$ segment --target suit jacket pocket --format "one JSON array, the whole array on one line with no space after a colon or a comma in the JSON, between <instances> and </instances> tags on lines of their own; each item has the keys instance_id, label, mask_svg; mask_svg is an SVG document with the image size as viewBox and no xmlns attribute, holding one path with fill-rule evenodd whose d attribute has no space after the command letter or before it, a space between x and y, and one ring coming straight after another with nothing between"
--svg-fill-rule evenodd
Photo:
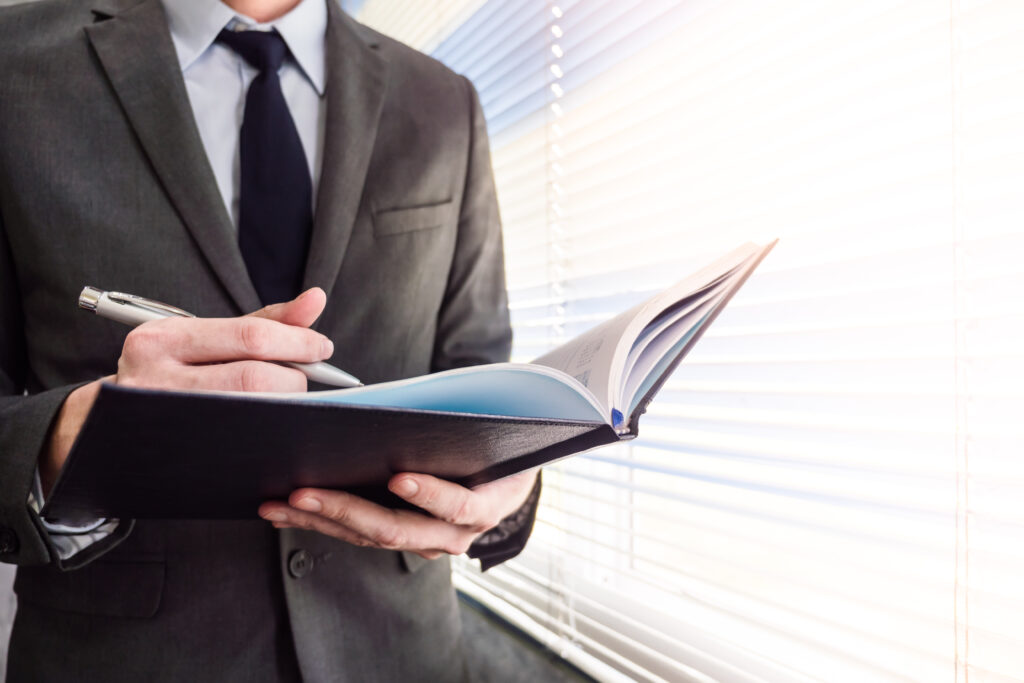
<instances>
[{"instance_id":1,"label":"suit jacket pocket","mask_svg":"<svg viewBox=\"0 0 1024 683\"><path fill-rule=\"evenodd\" d=\"M453 201L449 200L441 203L404 208L378 210L373 213L374 234L378 236L386 236L439 227L450 221L453 208Z\"/></svg>"},{"instance_id":2,"label":"suit jacket pocket","mask_svg":"<svg viewBox=\"0 0 1024 683\"><path fill-rule=\"evenodd\" d=\"M63 572L51 566L19 568L14 587L19 601L60 611L101 616L147 618L155 615L161 602L165 575L165 564L159 561L141 562L128 561L116 562L98 560L78 570Z\"/></svg>"}]
</instances>

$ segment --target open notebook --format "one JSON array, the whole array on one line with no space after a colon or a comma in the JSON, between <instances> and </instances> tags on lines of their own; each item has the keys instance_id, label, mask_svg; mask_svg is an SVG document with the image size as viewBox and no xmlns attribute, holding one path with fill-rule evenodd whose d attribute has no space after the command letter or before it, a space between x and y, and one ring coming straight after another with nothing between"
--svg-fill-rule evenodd
<instances>
[{"instance_id":1,"label":"open notebook","mask_svg":"<svg viewBox=\"0 0 1024 683\"><path fill-rule=\"evenodd\" d=\"M292 394L192 393L132 389L104 385L47 503L44 515L60 519L116 517L253 518L260 501L284 497L300 486L347 489L388 505L401 504L384 486L391 475L403 471L425 472L472 486L602 445L637 436L639 418L669 375L770 250L775 244L746 244L653 297L586 332L528 364L502 363L466 368L358 388Z\"/></svg>"}]
</instances>

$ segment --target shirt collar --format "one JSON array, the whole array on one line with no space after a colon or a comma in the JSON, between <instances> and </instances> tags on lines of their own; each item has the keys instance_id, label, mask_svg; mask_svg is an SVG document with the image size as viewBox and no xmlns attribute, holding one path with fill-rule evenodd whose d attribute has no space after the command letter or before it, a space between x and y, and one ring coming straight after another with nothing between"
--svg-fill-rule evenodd
<instances>
[{"instance_id":1,"label":"shirt collar","mask_svg":"<svg viewBox=\"0 0 1024 683\"><path fill-rule=\"evenodd\" d=\"M259 24L252 19L236 12L219 0L163 0L171 35L182 71L186 70L212 45L220 31L234 21L259 29L275 28L284 40L297 63L320 95L324 94L325 80L325 38L328 18L326 0L303 0L286 15L266 24Z\"/></svg>"}]
</instances>

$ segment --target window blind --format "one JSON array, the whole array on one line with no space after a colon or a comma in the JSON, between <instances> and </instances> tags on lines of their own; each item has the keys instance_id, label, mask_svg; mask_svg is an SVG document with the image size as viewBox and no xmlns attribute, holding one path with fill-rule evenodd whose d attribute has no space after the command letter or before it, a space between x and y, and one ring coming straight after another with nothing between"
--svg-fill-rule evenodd
<instances>
[{"instance_id":1,"label":"window blind","mask_svg":"<svg viewBox=\"0 0 1024 683\"><path fill-rule=\"evenodd\" d=\"M456 563L456 584L603 681L1019 680L1024 670L1024 457L1024 351L1024 5L1010 0L869 0L822 3L805 0L489 0L485 2L366 0L356 17L431 53L477 84L487 117L505 232L510 303L515 331L514 360L528 361L747 240L782 240L655 399L635 441L586 453L548 468L538 525L524 555L481 575L469 560Z\"/></svg>"}]
</instances>

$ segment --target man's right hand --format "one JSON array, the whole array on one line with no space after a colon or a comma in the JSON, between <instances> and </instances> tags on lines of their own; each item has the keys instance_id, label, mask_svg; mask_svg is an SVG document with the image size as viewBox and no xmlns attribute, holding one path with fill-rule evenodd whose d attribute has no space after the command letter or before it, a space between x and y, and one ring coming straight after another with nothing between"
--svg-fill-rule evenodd
<instances>
[{"instance_id":1,"label":"man's right hand","mask_svg":"<svg viewBox=\"0 0 1024 683\"><path fill-rule=\"evenodd\" d=\"M98 393L101 382L110 381L127 386L156 389L293 392L306 390L307 380L302 372L271 361L315 362L328 359L333 353L333 344L326 336L308 329L320 315L326 303L326 296L320 288L312 288L291 301L266 307L243 317L222 319L183 318L175 317L144 323L130 332L125 341L116 374L83 386L68 395L54 424L39 464L44 496L48 494Z\"/></svg>"}]
</instances>

